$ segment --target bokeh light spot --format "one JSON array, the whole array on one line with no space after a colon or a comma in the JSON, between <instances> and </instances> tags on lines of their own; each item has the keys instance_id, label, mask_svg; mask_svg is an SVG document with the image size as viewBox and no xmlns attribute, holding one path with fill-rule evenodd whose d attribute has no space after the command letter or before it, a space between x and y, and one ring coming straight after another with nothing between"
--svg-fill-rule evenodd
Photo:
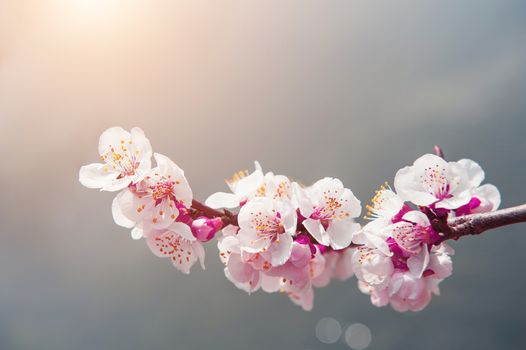
<instances>
[{"instance_id":1,"label":"bokeh light spot","mask_svg":"<svg viewBox=\"0 0 526 350\"><path fill-rule=\"evenodd\" d=\"M323 343L328 344L336 343L342 334L342 328L339 322L333 318L327 317L321 319L317 324L315 329L315 333L318 340Z\"/></svg>"},{"instance_id":2,"label":"bokeh light spot","mask_svg":"<svg viewBox=\"0 0 526 350\"><path fill-rule=\"evenodd\" d=\"M372 338L371 332L369 328L365 325L360 323L355 323L350 325L347 329L345 333L345 340L348 346L353 349L357 350L361 350L365 349L370 345Z\"/></svg>"}]
</instances>

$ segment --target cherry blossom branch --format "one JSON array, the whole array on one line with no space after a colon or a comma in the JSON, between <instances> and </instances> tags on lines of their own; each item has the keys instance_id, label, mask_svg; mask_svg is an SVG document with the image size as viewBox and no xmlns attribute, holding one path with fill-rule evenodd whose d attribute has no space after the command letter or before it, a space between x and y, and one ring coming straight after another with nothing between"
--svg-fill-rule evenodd
<instances>
[{"instance_id":1,"label":"cherry blossom branch","mask_svg":"<svg viewBox=\"0 0 526 350\"><path fill-rule=\"evenodd\" d=\"M253 172L244 171L236 173L228 183L232 193L217 192L208 197L206 203L193 199L192 190L181 168L166 156L152 152L151 145L140 128L134 128L129 132L119 127L112 127L103 132L99 140L100 155L103 162L84 165L79 172L79 180L84 186L118 193L112 204L112 213L116 224L132 229L132 238L145 238L148 246L156 256L168 258L177 269L187 274L197 261L204 268L204 243L209 242L221 231L217 245L225 270L225 276L239 288L251 293L259 288L269 292L281 290L306 310L311 310L314 296L312 287L324 287L334 278L345 280L356 274L362 292L369 294L374 305L383 306L389 303L398 311L419 311L429 303L433 294L438 294L438 284L452 273L451 251L441 242L469 235L476 235L491 229L526 221L526 204L496 211L502 199L495 185L483 184L484 170L470 158L452 162L445 161L443 149L434 146L434 154L424 154L411 165L398 170L394 179L394 190L387 185L381 186L367 207L367 217L374 220L363 227L354 221L361 213L360 201L336 178L326 177L309 186L303 186L285 176L263 171L258 161ZM239 213L217 208L231 208L240 206ZM151 168L152 154L157 166ZM244 219L238 223L238 215Z\"/></svg>"},{"instance_id":2,"label":"cherry blossom branch","mask_svg":"<svg viewBox=\"0 0 526 350\"><path fill-rule=\"evenodd\" d=\"M526 204L499 210L492 212L462 216L447 220L446 218L433 216L431 220L433 228L441 234L441 239L436 243L437 245L447 240L457 240L464 236L473 235L477 235L489 230L509 225L526 222ZM191 206L200 214L210 218L220 217L224 226L231 225L237 225L237 215L228 210L219 211L210 207L199 201L194 199ZM361 246L353 243L349 247L351 248Z\"/></svg>"},{"instance_id":3,"label":"cherry blossom branch","mask_svg":"<svg viewBox=\"0 0 526 350\"><path fill-rule=\"evenodd\" d=\"M437 244L449 239L457 240L463 236L480 234L488 230L517 223L526 222L526 204L499 210L491 212L462 216L447 220L447 218L433 217L433 214L429 212L427 213L430 217L433 228L440 233L442 238ZM439 145L434 145L434 153L441 158L445 159L443 150Z\"/></svg>"},{"instance_id":4,"label":"cherry blossom branch","mask_svg":"<svg viewBox=\"0 0 526 350\"><path fill-rule=\"evenodd\" d=\"M447 220L442 218L434 218L431 222L434 229L442 234L442 239L437 244L450 239L457 240L461 237L469 235L478 235L488 230L518 223L526 222L526 204L485 213L462 216Z\"/></svg>"}]
</instances>

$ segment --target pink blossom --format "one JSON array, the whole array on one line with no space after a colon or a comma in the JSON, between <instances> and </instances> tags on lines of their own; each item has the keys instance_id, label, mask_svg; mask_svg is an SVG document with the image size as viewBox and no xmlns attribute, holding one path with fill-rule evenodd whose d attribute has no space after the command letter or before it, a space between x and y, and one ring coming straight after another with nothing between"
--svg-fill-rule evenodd
<instances>
[{"instance_id":1,"label":"pink blossom","mask_svg":"<svg viewBox=\"0 0 526 350\"><path fill-rule=\"evenodd\" d=\"M192 192L182 170L178 166L165 156L159 154L155 154L155 158L157 162L157 167L151 170L142 181L119 193L113 202L112 208L115 221L119 225L130 228L135 226L141 229L136 231L143 231L163 229L169 226L178 218L181 207L190 207L192 202ZM139 233L133 238L140 238Z\"/></svg>"},{"instance_id":2,"label":"pink blossom","mask_svg":"<svg viewBox=\"0 0 526 350\"><path fill-rule=\"evenodd\" d=\"M99 140L99 150L100 158L105 163L94 163L81 167L79 174L79 181L85 186L89 188L99 188L105 191L118 191L125 188L130 184L134 184L142 180L150 169L152 152L150 143L140 128L133 128L130 133L119 127L112 127L103 132Z\"/></svg>"},{"instance_id":3,"label":"pink blossom","mask_svg":"<svg viewBox=\"0 0 526 350\"><path fill-rule=\"evenodd\" d=\"M360 215L361 209L360 201L356 198L350 189L344 188L340 180L332 178L324 178L307 188L303 188L294 182L294 189L300 212L305 219L302 223L309 233L321 244L332 247L334 249L342 249L347 247L351 243L354 233L360 229L360 225L354 222L353 219Z\"/></svg>"},{"instance_id":4,"label":"pink blossom","mask_svg":"<svg viewBox=\"0 0 526 350\"><path fill-rule=\"evenodd\" d=\"M271 262L275 267L284 264L290 256L292 247L293 237L296 232L297 219L296 212L290 204L277 200L263 197L261 198L255 198L246 203L241 209L238 216L238 221L240 229L238 235L241 249L249 253L257 253L268 252Z\"/></svg>"},{"instance_id":5,"label":"pink blossom","mask_svg":"<svg viewBox=\"0 0 526 350\"><path fill-rule=\"evenodd\" d=\"M198 260L204 270L204 263L205 251L201 244L192 234L191 230L186 224L175 222L165 229L149 231L146 237L146 241L150 249L156 256L169 258L174 266L185 274L189 274L192 267Z\"/></svg>"}]
</instances>

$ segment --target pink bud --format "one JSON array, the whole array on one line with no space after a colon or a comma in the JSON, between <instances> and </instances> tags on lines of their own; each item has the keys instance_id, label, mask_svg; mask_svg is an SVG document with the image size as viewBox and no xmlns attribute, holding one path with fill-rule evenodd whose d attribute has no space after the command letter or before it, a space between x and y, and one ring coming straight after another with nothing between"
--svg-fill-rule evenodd
<instances>
[{"instance_id":1,"label":"pink bud","mask_svg":"<svg viewBox=\"0 0 526 350\"><path fill-rule=\"evenodd\" d=\"M212 239L215 235L223 226L222 219L218 217L214 218L209 218L202 216L194 220L191 225L191 229L193 234L198 240L202 242L206 242Z\"/></svg>"}]
</instances>

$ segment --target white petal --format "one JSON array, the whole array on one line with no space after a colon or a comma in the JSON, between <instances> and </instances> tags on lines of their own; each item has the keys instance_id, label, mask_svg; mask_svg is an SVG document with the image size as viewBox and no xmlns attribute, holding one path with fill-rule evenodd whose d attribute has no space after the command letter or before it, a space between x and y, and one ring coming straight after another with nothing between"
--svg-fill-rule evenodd
<instances>
[{"instance_id":1,"label":"white petal","mask_svg":"<svg viewBox=\"0 0 526 350\"><path fill-rule=\"evenodd\" d=\"M423 246L418 255L409 257L407 261L407 265L412 275L416 278L421 278L423 273L427 267L429 263L429 253L427 247Z\"/></svg>"},{"instance_id":2,"label":"white petal","mask_svg":"<svg viewBox=\"0 0 526 350\"><path fill-rule=\"evenodd\" d=\"M231 236L223 236L225 237L221 237L218 241L218 248L221 253L224 253L228 251L231 252L235 253L240 254L239 243L239 239L238 241L237 237Z\"/></svg>"},{"instance_id":3,"label":"white petal","mask_svg":"<svg viewBox=\"0 0 526 350\"><path fill-rule=\"evenodd\" d=\"M338 190L339 189L343 191L344 187L342 182L338 179L329 177L324 177L326 178L321 179L316 182L311 186L311 190L319 195L323 196L323 193L328 190L332 191L334 194L334 190Z\"/></svg>"},{"instance_id":4,"label":"white petal","mask_svg":"<svg viewBox=\"0 0 526 350\"><path fill-rule=\"evenodd\" d=\"M195 241L196 239L193 235L190 227L186 224L179 222L175 222L170 225L168 229L173 232L176 233L185 239L189 241Z\"/></svg>"},{"instance_id":5,"label":"white petal","mask_svg":"<svg viewBox=\"0 0 526 350\"><path fill-rule=\"evenodd\" d=\"M140 163L140 169L145 170L149 170L151 166L152 147L149 141L146 137L142 129L135 127L131 129L131 136L132 144L130 148L133 154L139 159Z\"/></svg>"},{"instance_id":6,"label":"white petal","mask_svg":"<svg viewBox=\"0 0 526 350\"><path fill-rule=\"evenodd\" d=\"M349 246L352 240L353 236L355 232L359 231L360 225L356 223L349 221L342 221L338 222L332 222L329 226L327 230L327 235L329 236L331 243L331 247L336 250L345 248Z\"/></svg>"},{"instance_id":7,"label":"white petal","mask_svg":"<svg viewBox=\"0 0 526 350\"><path fill-rule=\"evenodd\" d=\"M281 223L287 232L293 235L295 234L297 226L297 214L295 209L291 206L289 202L281 201L276 201L274 204L276 210L280 213L281 217Z\"/></svg>"},{"instance_id":8,"label":"white petal","mask_svg":"<svg viewBox=\"0 0 526 350\"><path fill-rule=\"evenodd\" d=\"M112 215L114 220L116 224L128 228L132 228L135 224L132 218L125 215L126 210L123 210L123 207L131 207L133 204L133 194L128 190L123 190L115 197L112 203Z\"/></svg>"},{"instance_id":9,"label":"white petal","mask_svg":"<svg viewBox=\"0 0 526 350\"><path fill-rule=\"evenodd\" d=\"M390 250L388 244L385 239L383 234L373 234L368 231L363 231L363 234L365 238L365 244L370 247L378 249L380 252L386 256L392 256L393 254Z\"/></svg>"},{"instance_id":10,"label":"white petal","mask_svg":"<svg viewBox=\"0 0 526 350\"><path fill-rule=\"evenodd\" d=\"M127 142L131 140L131 136L129 132L120 127L111 127L104 131L101 135L99 139L99 153L101 156L110 151L112 147L116 148L120 146L120 141L123 140Z\"/></svg>"},{"instance_id":11,"label":"white petal","mask_svg":"<svg viewBox=\"0 0 526 350\"><path fill-rule=\"evenodd\" d=\"M248 197L254 193L263 183L264 175L261 169L257 169L258 163L256 163L256 170L252 173L245 177L239 180L234 186L235 191L233 191L236 195L242 198Z\"/></svg>"},{"instance_id":12,"label":"white petal","mask_svg":"<svg viewBox=\"0 0 526 350\"><path fill-rule=\"evenodd\" d=\"M102 188L113 183L116 179L119 174L116 172L109 166L105 164L93 163L88 165L82 166L79 172L79 180L82 185L89 188ZM117 190L127 187L128 184L123 184L122 188Z\"/></svg>"},{"instance_id":13,"label":"white petal","mask_svg":"<svg viewBox=\"0 0 526 350\"><path fill-rule=\"evenodd\" d=\"M210 207L215 209L222 208L227 208L229 209L238 207L240 203L238 196L234 194L222 192L216 192L208 197L205 202L206 205Z\"/></svg>"},{"instance_id":14,"label":"white petal","mask_svg":"<svg viewBox=\"0 0 526 350\"><path fill-rule=\"evenodd\" d=\"M289 234L285 233L280 235L278 240L277 240L270 246L269 251L271 255L271 264L274 266L279 266L284 264L289 258L291 254L292 248L293 239Z\"/></svg>"},{"instance_id":15,"label":"white petal","mask_svg":"<svg viewBox=\"0 0 526 350\"><path fill-rule=\"evenodd\" d=\"M481 204L480 208L477 208L473 211L477 212L488 211L493 211L497 209L500 205L501 201L501 197L498 188L490 184L486 184L474 190L473 195L481 200Z\"/></svg>"},{"instance_id":16,"label":"white petal","mask_svg":"<svg viewBox=\"0 0 526 350\"><path fill-rule=\"evenodd\" d=\"M471 196L469 192L465 192L463 195L459 196L455 196L441 201L436 204L437 209L438 208L451 209L457 209L462 206L470 202Z\"/></svg>"},{"instance_id":17,"label":"white petal","mask_svg":"<svg viewBox=\"0 0 526 350\"><path fill-rule=\"evenodd\" d=\"M323 227L319 221L311 219L307 219L303 221L303 225L312 236L321 244L328 246L330 245L330 240Z\"/></svg>"},{"instance_id":18,"label":"white petal","mask_svg":"<svg viewBox=\"0 0 526 350\"><path fill-rule=\"evenodd\" d=\"M101 188L101 191L105 191L112 192L119 191L129 186L132 180L128 177L122 177L124 178L114 180L110 183Z\"/></svg>"},{"instance_id":19,"label":"white petal","mask_svg":"<svg viewBox=\"0 0 526 350\"><path fill-rule=\"evenodd\" d=\"M194 251L194 252L198 259L200 263L202 269L205 270L205 251L203 246L200 242L196 241L192 243L192 244Z\"/></svg>"},{"instance_id":20,"label":"white petal","mask_svg":"<svg viewBox=\"0 0 526 350\"><path fill-rule=\"evenodd\" d=\"M416 175L414 167L406 167L401 169L396 173L394 181L394 186L398 194L403 200L410 201L417 205L427 206L435 202L437 199L433 196L426 192L420 182L415 179Z\"/></svg>"},{"instance_id":21,"label":"white petal","mask_svg":"<svg viewBox=\"0 0 526 350\"><path fill-rule=\"evenodd\" d=\"M159 153L154 153L154 157L156 161L159 172L159 173L164 174L172 174L180 176L184 176L184 171L168 157L164 155Z\"/></svg>"},{"instance_id":22,"label":"white petal","mask_svg":"<svg viewBox=\"0 0 526 350\"><path fill-rule=\"evenodd\" d=\"M467 171L469 182L472 188L478 187L484 179L485 175L483 169L477 163L472 160L468 159L460 159L457 163L463 167Z\"/></svg>"},{"instance_id":23,"label":"white petal","mask_svg":"<svg viewBox=\"0 0 526 350\"><path fill-rule=\"evenodd\" d=\"M196 242L191 242L181 239L178 252L174 252L170 257L173 265L179 270L185 274L189 274L191 268L195 263L198 259L198 255L195 248L199 249L200 245L196 245Z\"/></svg>"},{"instance_id":24,"label":"white petal","mask_svg":"<svg viewBox=\"0 0 526 350\"><path fill-rule=\"evenodd\" d=\"M308 195L306 190L302 188L301 187L298 183L295 182L292 184L294 196L297 202L297 204L299 208L302 215L307 218L313 213L313 203L311 199Z\"/></svg>"},{"instance_id":25,"label":"white petal","mask_svg":"<svg viewBox=\"0 0 526 350\"><path fill-rule=\"evenodd\" d=\"M403 219L414 223L420 226L427 227L431 224L427 216L423 213L419 211L414 210L414 211L407 212L407 213L403 215Z\"/></svg>"},{"instance_id":26,"label":"white petal","mask_svg":"<svg viewBox=\"0 0 526 350\"><path fill-rule=\"evenodd\" d=\"M144 235L143 234L143 230L141 227L137 226L132 229L131 234L132 239L137 240L141 239Z\"/></svg>"}]
</instances>

